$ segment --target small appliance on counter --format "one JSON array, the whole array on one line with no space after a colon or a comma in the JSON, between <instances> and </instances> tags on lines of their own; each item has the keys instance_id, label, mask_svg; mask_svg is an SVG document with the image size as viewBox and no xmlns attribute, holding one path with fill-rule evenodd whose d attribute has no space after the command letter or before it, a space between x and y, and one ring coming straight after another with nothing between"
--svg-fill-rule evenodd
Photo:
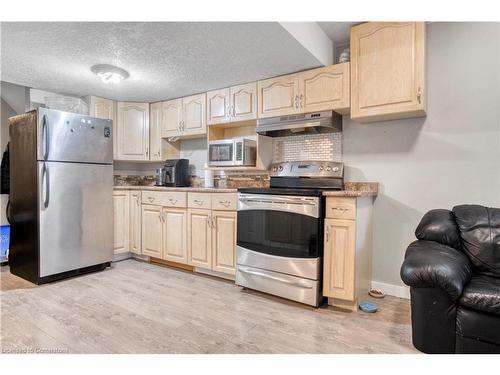
<instances>
[{"instance_id":1,"label":"small appliance on counter","mask_svg":"<svg viewBox=\"0 0 500 375\"><path fill-rule=\"evenodd\" d=\"M208 141L208 156L209 166L256 166L256 140L249 137L242 137L240 138L233 138L231 139Z\"/></svg>"},{"instance_id":2,"label":"small appliance on counter","mask_svg":"<svg viewBox=\"0 0 500 375\"><path fill-rule=\"evenodd\" d=\"M165 161L165 163L163 167L156 170L156 186L177 187L189 187L189 159L170 159Z\"/></svg>"}]
</instances>

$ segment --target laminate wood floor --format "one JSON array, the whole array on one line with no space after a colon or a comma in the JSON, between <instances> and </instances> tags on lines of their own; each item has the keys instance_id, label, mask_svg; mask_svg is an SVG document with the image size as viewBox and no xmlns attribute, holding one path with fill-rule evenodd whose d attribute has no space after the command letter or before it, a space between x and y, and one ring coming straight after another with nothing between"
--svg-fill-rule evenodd
<instances>
[{"instance_id":1,"label":"laminate wood floor","mask_svg":"<svg viewBox=\"0 0 500 375\"><path fill-rule=\"evenodd\" d=\"M229 281L132 260L119 262L104 271L41 286L37 286L11 275L7 267L1 267L1 348L3 353L15 352L124 353L415 353L411 340L408 300L391 297L376 301L381 309L375 314L345 312L329 307L317 309L257 292L242 289Z\"/></svg>"}]
</instances>

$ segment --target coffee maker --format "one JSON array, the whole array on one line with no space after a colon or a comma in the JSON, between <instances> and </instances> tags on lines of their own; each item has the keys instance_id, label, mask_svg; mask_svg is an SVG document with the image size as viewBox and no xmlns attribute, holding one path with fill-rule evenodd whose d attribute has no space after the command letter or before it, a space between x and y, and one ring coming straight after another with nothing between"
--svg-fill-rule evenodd
<instances>
[{"instance_id":1,"label":"coffee maker","mask_svg":"<svg viewBox=\"0 0 500 375\"><path fill-rule=\"evenodd\" d=\"M165 161L165 163L163 167L156 170L156 186L179 187L189 187L189 159L170 159Z\"/></svg>"}]
</instances>

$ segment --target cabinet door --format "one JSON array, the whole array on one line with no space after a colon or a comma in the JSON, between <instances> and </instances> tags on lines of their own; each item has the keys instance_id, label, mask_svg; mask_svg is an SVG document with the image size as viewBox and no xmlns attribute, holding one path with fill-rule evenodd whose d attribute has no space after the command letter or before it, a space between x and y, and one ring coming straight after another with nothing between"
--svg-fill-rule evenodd
<instances>
[{"instance_id":1,"label":"cabinet door","mask_svg":"<svg viewBox=\"0 0 500 375\"><path fill-rule=\"evenodd\" d=\"M132 253L141 254L141 233L142 229L141 224L141 191L130 191L129 220L129 248Z\"/></svg>"},{"instance_id":2,"label":"cabinet door","mask_svg":"<svg viewBox=\"0 0 500 375\"><path fill-rule=\"evenodd\" d=\"M299 111L298 106L298 74L291 74L289 75L258 81L258 112L259 118L287 115L296 113Z\"/></svg>"},{"instance_id":3,"label":"cabinet door","mask_svg":"<svg viewBox=\"0 0 500 375\"><path fill-rule=\"evenodd\" d=\"M87 102L89 106L89 115L93 117L104 119L111 119L113 122L113 151L114 159L117 159L117 138L115 134L116 128L116 102L111 100L93 96L90 96Z\"/></svg>"},{"instance_id":4,"label":"cabinet door","mask_svg":"<svg viewBox=\"0 0 500 375\"><path fill-rule=\"evenodd\" d=\"M118 190L113 192L114 228L114 254L129 252L129 193L125 190Z\"/></svg>"},{"instance_id":5,"label":"cabinet door","mask_svg":"<svg viewBox=\"0 0 500 375\"><path fill-rule=\"evenodd\" d=\"M129 160L133 161L142 160L149 160L149 103L144 103L118 102L117 109L117 126L115 134L117 138L117 156L118 160Z\"/></svg>"},{"instance_id":6,"label":"cabinet door","mask_svg":"<svg viewBox=\"0 0 500 375\"><path fill-rule=\"evenodd\" d=\"M325 219L324 258L323 287L323 295L346 300L354 301L355 275L355 254L356 222L353 220L329 219Z\"/></svg>"},{"instance_id":7,"label":"cabinet door","mask_svg":"<svg viewBox=\"0 0 500 375\"><path fill-rule=\"evenodd\" d=\"M149 142L150 154L150 161L162 161L161 148L161 103L154 103L150 105L150 138Z\"/></svg>"},{"instance_id":8,"label":"cabinet door","mask_svg":"<svg viewBox=\"0 0 500 375\"><path fill-rule=\"evenodd\" d=\"M168 137L175 137L180 135L180 128L182 117L182 99L176 99L168 101L162 103L161 126L161 136L165 138Z\"/></svg>"},{"instance_id":9,"label":"cabinet door","mask_svg":"<svg viewBox=\"0 0 500 375\"><path fill-rule=\"evenodd\" d=\"M230 93L230 89L221 89L207 92L207 125L229 122L231 116Z\"/></svg>"},{"instance_id":10,"label":"cabinet door","mask_svg":"<svg viewBox=\"0 0 500 375\"><path fill-rule=\"evenodd\" d=\"M181 127L183 136L202 135L206 135L206 93L186 97L182 99L183 107L183 116L182 123Z\"/></svg>"},{"instance_id":11,"label":"cabinet door","mask_svg":"<svg viewBox=\"0 0 500 375\"><path fill-rule=\"evenodd\" d=\"M141 242L142 254L145 255L157 258L162 258L163 240L163 231L162 206L146 205L142 204L142 231Z\"/></svg>"},{"instance_id":12,"label":"cabinet door","mask_svg":"<svg viewBox=\"0 0 500 375\"><path fill-rule=\"evenodd\" d=\"M425 23L411 22L369 22L351 28L350 48L351 52L351 118L364 122L420 116L425 115L425 97L424 93L425 71Z\"/></svg>"},{"instance_id":13,"label":"cabinet door","mask_svg":"<svg viewBox=\"0 0 500 375\"><path fill-rule=\"evenodd\" d=\"M324 111L333 110L339 113L345 114L349 112L350 102L350 92L349 88L350 84L349 63L343 63L306 71L299 74L299 86L300 90L299 99L299 103L300 111L305 113L319 111Z\"/></svg>"},{"instance_id":14,"label":"cabinet door","mask_svg":"<svg viewBox=\"0 0 500 375\"><path fill-rule=\"evenodd\" d=\"M210 269L212 266L212 260L211 241L212 237L211 232L211 210L195 209L188 209L188 232L187 236L188 250L188 264L198 267Z\"/></svg>"},{"instance_id":15,"label":"cabinet door","mask_svg":"<svg viewBox=\"0 0 500 375\"><path fill-rule=\"evenodd\" d=\"M186 240L187 228L186 211L185 209L163 208L163 235L164 239L163 244L163 259L170 261L187 264L187 251Z\"/></svg>"},{"instance_id":16,"label":"cabinet door","mask_svg":"<svg viewBox=\"0 0 500 375\"><path fill-rule=\"evenodd\" d=\"M212 211L212 267L213 270L234 275L236 266L236 226L237 216L236 212L230 211Z\"/></svg>"},{"instance_id":17,"label":"cabinet door","mask_svg":"<svg viewBox=\"0 0 500 375\"><path fill-rule=\"evenodd\" d=\"M257 118L257 85L256 81L251 83L235 86L230 88L231 110L231 116L233 121L250 120Z\"/></svg>"}]
</instances>

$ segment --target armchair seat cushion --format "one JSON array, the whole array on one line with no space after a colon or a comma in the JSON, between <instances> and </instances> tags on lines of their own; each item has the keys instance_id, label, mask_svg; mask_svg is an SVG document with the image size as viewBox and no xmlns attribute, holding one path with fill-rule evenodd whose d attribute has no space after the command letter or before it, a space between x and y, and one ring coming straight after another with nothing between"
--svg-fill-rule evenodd
<instances>
[{"instance_id":1,"label":"armchair seat cushion","mask_svg":"<svg viewBox=\"0 0 500 375\"><path fill-rule=\"evenodd\" d=\"M500 278L496 278L482 275L474 275L469 283L465 287L462 295L459 301L459 304L473 310L494 314L500 316Z\"/></svg>"}]
</instances>

